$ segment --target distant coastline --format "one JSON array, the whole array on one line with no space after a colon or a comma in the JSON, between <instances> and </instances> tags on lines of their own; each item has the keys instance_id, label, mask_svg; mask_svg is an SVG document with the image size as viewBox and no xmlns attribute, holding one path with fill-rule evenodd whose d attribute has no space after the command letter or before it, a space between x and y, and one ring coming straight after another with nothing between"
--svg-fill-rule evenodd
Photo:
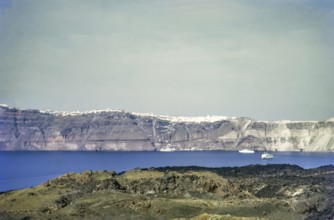
<instances>
[{"instance_id":1,"label":"distant coastline","mask_svg":"<svg viewBox=\"0 0 334 220\"><path fill-rule=\"evenodd\" d=\"M275 121L271 122L254 120L250 118L240 117L213 116L199 117L182 117L160 116L152 114L135 113L118 110L95 110L87 112L64 112L33 110L26 110L9 107L5 105L0 105L0 119L2 128L0 132L0 151L21 150L48 150L93 151L167 151L171 149L175 151L186 151L215 150L236 151L245 149L262 151L266 150L273 151L334 152L334 122L333 118L323 121Z\"/></svg>"}]
</instances>

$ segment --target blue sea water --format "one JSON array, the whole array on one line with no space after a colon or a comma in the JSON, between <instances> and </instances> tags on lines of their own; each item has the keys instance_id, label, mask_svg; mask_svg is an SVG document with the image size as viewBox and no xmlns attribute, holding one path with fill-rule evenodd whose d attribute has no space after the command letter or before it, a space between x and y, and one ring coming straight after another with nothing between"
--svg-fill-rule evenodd
<instances>
[{"instance_id":1,"label":"blue sea water","mask_svg":"<svg viewBox=\"0 0 334 220\"><path fill-rule=\"evenodd\" d=\"M119 172L137 168L143 168L169 166L192 166L215 167L220 167L243 166L253 164L295 164L304 168L314 168L325 165L334 164L334 153L317 153L295 152L274 152L274 159L266 160L261 160L261 152L257 152L253 154L241 154L237 152L221 151L202 151L168 152L98 152L76 151L70 152L66 151L28 151L4 152L0 152L0 192L16 189L29 187L37 185L68 172L81 172L85 170L112 170Z\"/></svg>"}]
</instances>

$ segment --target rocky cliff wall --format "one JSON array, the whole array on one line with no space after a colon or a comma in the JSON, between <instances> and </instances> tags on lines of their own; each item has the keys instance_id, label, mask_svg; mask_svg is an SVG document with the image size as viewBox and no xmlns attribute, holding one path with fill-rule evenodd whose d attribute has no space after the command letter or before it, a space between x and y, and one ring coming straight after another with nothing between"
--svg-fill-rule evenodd
<instances>
[{"instance_id":1,"label":"rocky cliff wall","mask_svg":"<svg viewBox=\"0 0 334 220\"><path fill-rule=\"evenodd\" d=\"M296 151L334 151L334 120L303 122L280 121L276 122L267 122L255 121L249 118L231 118L221 117L189 118L158 116L109 110L103 111L95 111L82 113L46 112L35 110L23 110L0 106L0 150L113 150L136 151L171 150L238 150L246 148L259 150Z\"/></svg>"}]
</instances>

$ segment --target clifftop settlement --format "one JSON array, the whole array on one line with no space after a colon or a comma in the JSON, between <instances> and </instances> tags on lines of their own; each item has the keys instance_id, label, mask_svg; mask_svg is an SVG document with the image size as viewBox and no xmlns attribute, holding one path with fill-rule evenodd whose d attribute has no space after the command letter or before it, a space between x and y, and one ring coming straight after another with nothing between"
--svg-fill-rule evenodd
<instances>
[{"instance_id":1,"label":"clifftop settlement","mask_svg":"<svg viewBox=\"0 0 334 220\"><path fill-rule=\"evenodd\" d=\"M217 116L197 117L180 117L158 116L151 114L132 113L119 110L104 110L85 112L62 112L31 110L23 110L0 105L0 150L78 150L147 151L162 150L168 148L172 148L176 150L231 150L250 149L280 151L311 151L330 152L334 151L334 121L330 119L325 121L305 121L301 122L287 121L257 121L250 118Z\"/></svg>"}]
</instances>

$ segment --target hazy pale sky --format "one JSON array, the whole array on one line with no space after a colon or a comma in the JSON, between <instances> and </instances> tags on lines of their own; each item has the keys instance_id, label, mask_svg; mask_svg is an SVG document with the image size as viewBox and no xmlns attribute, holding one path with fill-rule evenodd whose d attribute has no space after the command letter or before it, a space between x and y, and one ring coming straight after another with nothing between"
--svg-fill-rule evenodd
<instances>
[{"instance_id":1,"label":"hazy pale sky","mask_svg":"<svg viewBox=\"0 0 334 220\"><path fill-rule=\"evenodd\" d=\"M155 0L148 1L72 0L28 0L22 1L0 0L0 102L14 107L73 111L111 108L131 111L181 116L225 115L230 116L246 116L261 120L289 119L294 120L322 120L334 116L334 1L330 0Z\"/></svg>"}]
</instances>

